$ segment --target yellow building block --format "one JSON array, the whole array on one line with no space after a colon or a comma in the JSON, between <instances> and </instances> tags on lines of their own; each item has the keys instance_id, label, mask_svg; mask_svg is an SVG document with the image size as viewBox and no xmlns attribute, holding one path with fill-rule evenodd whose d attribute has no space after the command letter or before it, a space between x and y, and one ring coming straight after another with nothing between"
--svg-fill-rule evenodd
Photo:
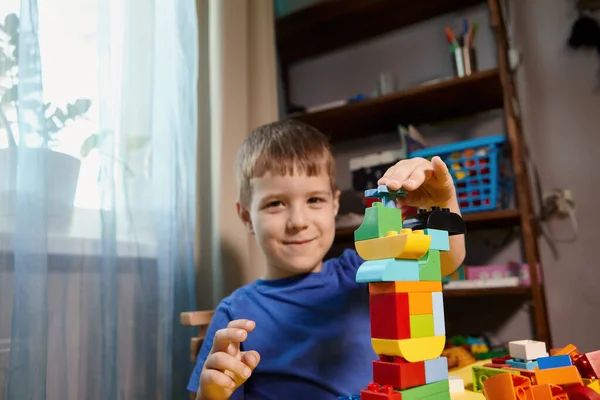
<instances>
[{"instance_id":1,"label":"yellow building block","mask_svg":"<svg viewBox=\"0 0 600 400\"><path fill-rule=\"evenodd\" d=\"M432 313L427 315L410 315L410 328L411 338L421 338L434 336L434 317Z\"/></svg>"},{"instance_id":2,"label":"yellow building block","mask_svg":"<svg viewBox=\"0 0 600 400\"><path fill-rule=\"evenodd\" d=\"M409 308L409 315L416 315L433 314L433 306L432 297L431 293L425 292L408 292Z\"/></svg>"},{"instance_id":3,"label":"yellow building block","mask_svg":"<svg viewBox=\"0 0 600 400\"><path fill-rule=\"evenodd\" d=\"M588 379L584 378L583 381L583 385L588 387L593 390L597 393L600 394L600 380L596 379Z\"/></svg>"},{"instance_id":4,"label":"yellow building block","mask_svg":"<svg viewBox=\"0 0 600 400\"><path fill-rule=\"evenodd\" d=\"M421 338L414 338L397 340L389 339L372 339L372 346L377 355L383 355L402 357L410 362L416 362L434 359L441 355L446 342L446 335L442 336L433 336Z\"/></svg>"},{"instance_id":5,"label":"yellow building block","mask_svg":"<svg viewBox=\"0 0 600 400\"><path fill-rule=\"evenodd\" d=\"M400 233L394 232L388 232L388 236L359 241L355 241L355 248L360 257L367 261L392 258L417 260L424 256L429 249L432 239L430 235L425 235L423 231L413 231L410 229L402 229Z\"/></svg>"},{"instance_id":6,"label":"yellow building block","mask_svg":"<svg viewBox=\"0 0 600 400\"><path fill-rule=\"evenodd\" d=\"M442 283L434 281L395 281L393 282L373 282L369 283L369 294L396 293L409 293L418 292L429 293L430 297L432 292L442 292Z\"/></svg>"}]
</instances>

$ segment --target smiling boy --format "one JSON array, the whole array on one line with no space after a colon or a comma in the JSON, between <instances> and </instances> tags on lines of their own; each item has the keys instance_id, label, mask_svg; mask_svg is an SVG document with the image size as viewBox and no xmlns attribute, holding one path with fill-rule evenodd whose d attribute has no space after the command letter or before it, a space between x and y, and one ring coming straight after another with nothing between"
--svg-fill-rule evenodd
<instances>
[{"instance_id":1,"label":"smiling boy","mask_svg":"<svg viewBox=\"0 0 600 400\"><path fill-rule=\"evenodd\" d=\"M340 193L335 184L335 164L327 139L320 131L291 119L259 127L247 138L238 154L236 169L239 192L237 211L248 231L254 235L267 263L265 276L237 290L219 304L209 328L188 387L198 400L245 399L275 400L288 399L336 399L338 395L359 393L371 380L372 361L378 358L371 346L368 285L355 282L356 272L363 261L353 249L346 250L340 257L322 262L334 240ZM395 190L402 187L410 192L401 204L422 207L441 206L459 214L453 181L444 163L437 156L431 162L423 159L403 160L388 170L378 183ZM450 236L450 252L445 252L441 260L443 273L450 274L462 263L465 252L463 235Z\"/></svg>"}]
</instances>

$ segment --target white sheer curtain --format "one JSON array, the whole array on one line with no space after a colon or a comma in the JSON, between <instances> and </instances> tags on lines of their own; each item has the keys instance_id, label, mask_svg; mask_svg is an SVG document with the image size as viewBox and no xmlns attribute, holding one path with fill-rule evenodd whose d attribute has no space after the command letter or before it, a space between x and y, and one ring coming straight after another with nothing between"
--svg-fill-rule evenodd
<instances>
[{"instance_id":1,"label":"white sheer curtain","mask_svg":"<svg viewBox=\"0 0 600 400\"><path fill-rule=\"evenodd\" d=\"M194 0L3 0L0 4L0 117L0 154L0 363L0 399L155 399L186 398L185 388L190 374L189 339L193 333L179 326L178 313L195 309L193 248L195 231L197 120L198 30ZM17 18L17 29L10 23Z\"/></svg>"}]
</instances>

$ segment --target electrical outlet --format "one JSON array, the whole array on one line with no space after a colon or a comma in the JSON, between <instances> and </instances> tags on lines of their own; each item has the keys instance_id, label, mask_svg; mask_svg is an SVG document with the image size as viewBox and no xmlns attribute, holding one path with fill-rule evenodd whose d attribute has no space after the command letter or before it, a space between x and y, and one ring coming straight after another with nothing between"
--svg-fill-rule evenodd
<instances>
[{"instance_id":1,"label":"electrical outlet","mask_svg":"<svg viewBox=\"0 0 600 400\"><path fill-rule=\"evenodd\" d=\"M569 215L575 211L575 203L570 189L555 189L551 192L544 194L544 200L542 212L545 220L554 217L561 219L569 217Z\"/></svg>"}]
</instances>

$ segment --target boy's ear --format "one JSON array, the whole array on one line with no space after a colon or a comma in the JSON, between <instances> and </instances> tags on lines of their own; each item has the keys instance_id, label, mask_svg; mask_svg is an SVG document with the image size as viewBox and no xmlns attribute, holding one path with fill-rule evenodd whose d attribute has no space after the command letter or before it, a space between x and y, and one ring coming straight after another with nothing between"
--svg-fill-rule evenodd
<instances>
[{"instance_id":1,"label":"boy's ear","mask_svg":"<svg viewBox=\"0 0 600 400\"><path fill-rule=\"evenodd\" d=\"M339 203L341 191L339 190L335 190L334 193L333 199L334 211L334 215L337 216L339 209Z\"/></svg>"},{"instance_id":2,"label":"boy's ear","mask_svg":"<svg viewBox=\"0 0 600 400\"><path fill-rule=\"evenodd\" d=\"M236 202L236 207L238 215L251 234L254 234L253 226L251 220L249 211L242 206L240 202Z\"/></svg>"}]
</instances>

